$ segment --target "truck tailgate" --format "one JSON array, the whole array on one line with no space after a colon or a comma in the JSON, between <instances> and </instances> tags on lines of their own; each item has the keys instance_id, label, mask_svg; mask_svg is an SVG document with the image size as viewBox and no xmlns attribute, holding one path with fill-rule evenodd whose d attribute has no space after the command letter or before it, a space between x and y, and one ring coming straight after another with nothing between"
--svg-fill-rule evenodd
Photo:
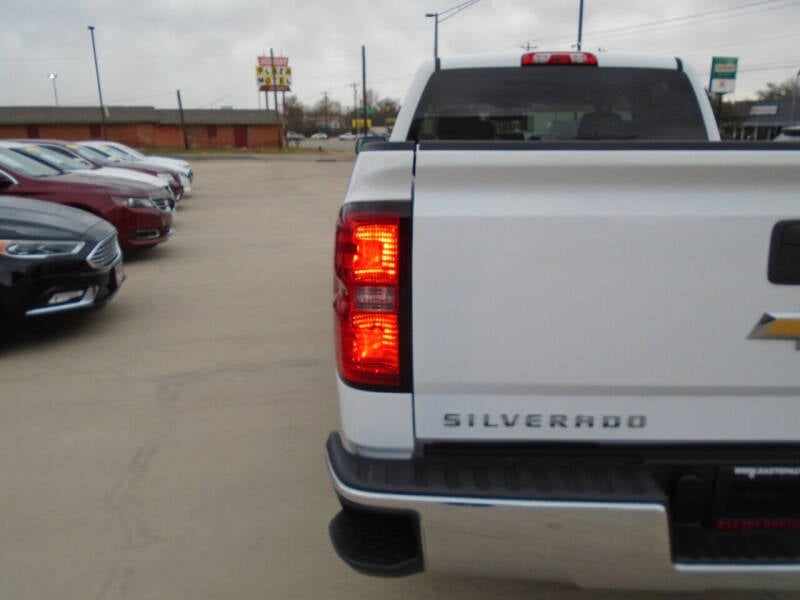
<instances>
[{"instance_id":1,"label":"truck tailgate","mask_svg":"<svg viewBox=\"0 0 800 600\"><path fill-rule=\"evenodd\" d=\"M767 275L775 223L800 219L800 152L783 150L664 149L652 150L480 148L422 144L416 158L413 218L413 355L415 436L421 440L664 441L800 441L800 353L795 339L754 339L751 334L766 313L800 313L800 285L771 284Z\"/></svg>"}]
</instances>

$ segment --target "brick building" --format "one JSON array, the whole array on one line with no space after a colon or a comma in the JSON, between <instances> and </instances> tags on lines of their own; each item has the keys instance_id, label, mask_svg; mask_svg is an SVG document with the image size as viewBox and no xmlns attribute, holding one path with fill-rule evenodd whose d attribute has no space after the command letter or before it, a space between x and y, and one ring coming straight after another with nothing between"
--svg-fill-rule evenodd
<instances>
[{"instance_id":1,"label":"brick building","mask_svg":"<svg viewBox=\"0 0 800 600\"><path fill-rule=\"evenodd\" d=\"M153 107L126 107L106 107L106 138L137 147L168 148L184 148L184 134L190 149L214 149L278 147L284 137L275 110L198 109L183 110L183 123L178 109L157 109ZM52 138L69 140L103 139L101 111L98 107L65 107L31 106L27 107L0 107L0 139L17 138Z\"/></svg>"}]
</instances>

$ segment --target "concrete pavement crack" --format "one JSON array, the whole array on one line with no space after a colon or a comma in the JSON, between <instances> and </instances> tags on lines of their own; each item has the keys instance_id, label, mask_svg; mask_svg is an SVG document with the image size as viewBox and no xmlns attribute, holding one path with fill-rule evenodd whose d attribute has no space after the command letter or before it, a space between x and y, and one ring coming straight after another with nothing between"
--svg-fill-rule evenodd
<instances>
[{"instance_id":1,"label":"concrete pavement crack","mask_svg":"<svg viewBox=\"0 0 800 600\"><path fill-rule=\"evenodd\" d=\"M157 395L160 414L160 419L157 426L137 450L127 467L106 496L106 506L119 522L125 541L125 546L121 556L116 560L96 600L120 600L126 597L132 562L137 555L161 539L149 530L141 505L134 493L135 486L146 474L152 462L180 419L181 412L177 404L182 390L186 385L225 374L255 371L259 369L258 365L226 367L200 372L193 372L166 377L160 382Z\"/></svg>"}]
</instances>

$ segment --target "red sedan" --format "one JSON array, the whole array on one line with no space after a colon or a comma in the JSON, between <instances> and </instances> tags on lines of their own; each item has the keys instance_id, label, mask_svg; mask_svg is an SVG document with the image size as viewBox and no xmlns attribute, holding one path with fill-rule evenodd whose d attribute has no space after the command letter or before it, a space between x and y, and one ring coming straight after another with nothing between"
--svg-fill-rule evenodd
<instances>
[{"instance_id":1,"label":"red sedan","mask_svg":"<svg viewBox=\"0 0 800 600\"><path fill-rule=\"evenodd\" d=\"M124 250L152 247L167 240L171 232L172 212L161 197L164 193L161 188L120 179L98 179L90 175L64 172L6 148L0 147L0 194L18 196L56 202L85 210L106 220L117 228L120 244Z\"/></svg>"}]
</instances>

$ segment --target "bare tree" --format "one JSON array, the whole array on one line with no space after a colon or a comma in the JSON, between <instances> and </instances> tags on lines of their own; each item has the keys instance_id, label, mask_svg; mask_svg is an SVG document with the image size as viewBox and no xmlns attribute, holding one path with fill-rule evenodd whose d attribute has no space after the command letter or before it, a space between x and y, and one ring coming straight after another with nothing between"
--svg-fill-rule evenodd
<instances>
[{"instance_id":1,"label":"bare tree","mask_svg":"<svg viewBox=\"0 0 800 600\"><path fill-rule=\"evenodd\" d=\"M793 77L781 83L767 83L766 89L760 90L756 92L757 99L762 101L767 100L772 100L791 99L794 94L796 79Z\"/></svg>"}]
</instances>

